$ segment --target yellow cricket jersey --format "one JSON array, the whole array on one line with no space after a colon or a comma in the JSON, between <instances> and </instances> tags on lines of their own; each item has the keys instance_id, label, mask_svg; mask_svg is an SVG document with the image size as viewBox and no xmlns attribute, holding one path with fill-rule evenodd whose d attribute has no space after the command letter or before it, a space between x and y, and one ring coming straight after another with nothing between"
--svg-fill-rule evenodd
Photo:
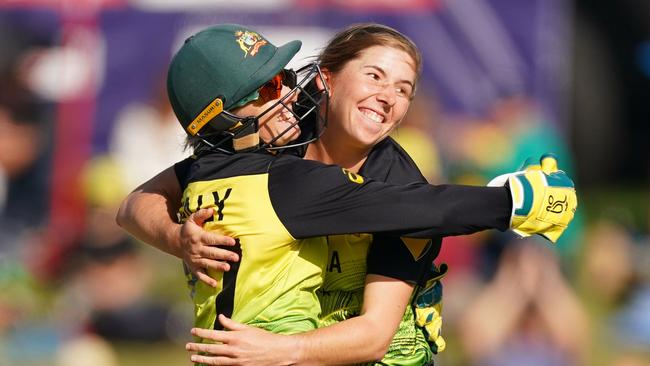
<instances>
[{"instance_id":1,"label":"yellow cricket jersey","mask_svg":"<svg viewBox=\"0 0 650 366\"><path fill-rule=\"evenodd\" d=\"M299 240L294 238L283 225L273 210L266 187L268 183L268 174L254 174L188 183L184 192L182 213L185 218L199 207L214 207L217 211L216 218L206 224L205 229L238 238L239 243L237 249L241 255L241 260L228 272L208 273L220 283L215 289L202 282L193 282L195 310L197 319L196 326L211 328L218 326L215 322L217 312L229 314L236 321L253 325L278 333L291 333L307 331L317 327L320 308L315 292L322 282L322 272L327 256L326 240L322 237Z\"/></svg>"},{"instance_id":2,"label":"yellow cricket jersey","mask_svg":"<svg viewBox=\"0 0 650 366\"><path fill-rule=\"evenodd\" d=\"M220 286L213 289L190 277L196 312L196 326L220 329L215 315L221 312L237 321L261 327L279 333L294 333L317 328L320 305L315 291L322 285L323 272L328 264L328 248L324 235L369 232L423 238L465 233L490 228L507 229L510 212L509 194L506 188L454 186L435 186L419 183L402 186L386 184L331 166L286 155L274 156L258 153L228 155L217 152L208 152L176 169L184 191L180 217L185 218L200 208L213 207L216 213L205 228L238 238L241 262L223 275L215 274Z\"/></svg>"}]
</instances>

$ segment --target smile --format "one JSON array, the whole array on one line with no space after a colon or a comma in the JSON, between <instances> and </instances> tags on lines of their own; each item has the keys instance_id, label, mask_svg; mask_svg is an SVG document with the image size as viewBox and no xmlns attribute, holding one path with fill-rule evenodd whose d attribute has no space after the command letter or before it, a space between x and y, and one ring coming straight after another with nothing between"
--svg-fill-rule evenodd
<instances>
[{"instance_id":1,"label":"smile","mask_svg":"<svg viewBox=\"0 0 650 366\"><path fill-rule=\"evenodd\" d=\"M376 112L372 110L364 108L360 108L360 110L365 117L376 123L383 123L385 117Z\"/></svg>"}]
</instances>

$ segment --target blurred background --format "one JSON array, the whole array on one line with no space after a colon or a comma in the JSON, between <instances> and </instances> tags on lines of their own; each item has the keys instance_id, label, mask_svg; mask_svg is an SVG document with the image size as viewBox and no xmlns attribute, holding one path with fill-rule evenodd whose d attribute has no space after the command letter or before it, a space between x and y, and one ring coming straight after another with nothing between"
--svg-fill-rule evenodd
<instances>
[{"instance_id":1,"label":"blurred background","mask_svg":"<svg viewBox=\"0 0 650 366\"><path fill-rule=\"evenodd\" d=\"M189 339L191 311L179 260L135 241L114 225L114 216L121 199L138 184L188 154L182 150L183 131L175 121L165 94L165 72L170 58L188 34L213 23L240 23L256 28L277 45L298 37L305 43L293 66L307 62L336 30L355 22L372 21L392 26L412 38L424 54L424 69L418 93L407 118L394 135L410 152L431 182L484 184L496 175L517 169L526 157L553 150L575 181L581 203L574 223L555 247L537 239L515 240L510 234L492 233L445 239L440 259L451 266L445 283L444 329L448 349L436 357L436 365L650 365L650 243L649 239L650 111L650 2L642 0L346 0L262 0L237 2L220 0L0 0L0 365L190 365L182 344Z\"/></svg>"}]
</instances>

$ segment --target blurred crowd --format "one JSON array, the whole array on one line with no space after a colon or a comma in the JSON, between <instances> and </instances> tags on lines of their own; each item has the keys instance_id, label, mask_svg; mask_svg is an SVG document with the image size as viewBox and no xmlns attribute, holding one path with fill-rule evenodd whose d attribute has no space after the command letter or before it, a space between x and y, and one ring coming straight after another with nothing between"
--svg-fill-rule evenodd
<instances>
[{"instance_id":1,"label":"blurred crowd","mask_svg":"<svg viewBox=\"0 0 650 366\"><path fill-rule=\"evenodd\" d=\"M57 215L51 188L53 157L58 148L55 130L59 101L44 91L44 86L60 48L49 32L30 32L0 22L0 365L81 365L190 364L182 345L189 339L191 306L184 289L181 262L134 240L116 226L114 216L123 197L138 184L183 157L183 130L177 125L165 96L163 75L151 85L151 100L130 104L117 113L107 151L87 153L77 181L70 188L82 203L82 219L75 222L75 230L65 236L52 217ZM627 206L580 190L583 182L577 181L580 206L576 220L555 247L540 238L518 239L508 233L483 233L467 237L445 238L440 259L451 267L444 283L443 332L448 340L447 350L436 357L437 365L507 366L512 365L592 365L633 366L650 365L650 235L647 208L640 214ZM421 88L404 123L393 133L432 183L486 184L493 176L515 169L528 157L552 151L558 154L560 165L572 175L580 161L574 161L566 136L547 120L534 99L524 95L503 95L483 117L443 114L431 89ZM645 200L647 187L640 187L635 200Z\"/></svg>"}]
</instances>

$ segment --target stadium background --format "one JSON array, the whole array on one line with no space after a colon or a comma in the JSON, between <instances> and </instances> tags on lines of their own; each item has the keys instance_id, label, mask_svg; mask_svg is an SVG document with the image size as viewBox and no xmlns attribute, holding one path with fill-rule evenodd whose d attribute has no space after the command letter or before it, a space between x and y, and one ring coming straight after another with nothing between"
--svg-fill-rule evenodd
<instances>
[{"instance_id":1,"label":"stadium background","mask_svg":"<svg viewBox=\"0 0 650 366\"><path fill-rule=\"evenodd\" d=\"M406 120L393 135L410 151L430 181L483 184L497 174L515 169L527 157L554 150L577 183L580 205L574 225L554 248L538 240L512 240L512 236L489 234L446 239L441 256L452 268L445 284L445 332L450 346L437 359L439 365L537 364L542 365L650 365L650 257L648 205L650 94L650 4L642 1L494 0L317 1L313 0L204 1L126 0L0 0L0 365L83 365L189 364L182 345L188 338L190 309L178 261L131 240L114 225L115 205L137 184L182 157L182 132L174 122L164 92L164 76L170 57L187 35L210 24L224 22L245 24L259 30L277 44L298 38L305 43L295 65L308 61L336 30L354 22L373 21L390 25L411 37L423 52L424 66L418 94ZM521 310L509 329L501 329L507 317Z\"/></svg>"}]
</instances>

